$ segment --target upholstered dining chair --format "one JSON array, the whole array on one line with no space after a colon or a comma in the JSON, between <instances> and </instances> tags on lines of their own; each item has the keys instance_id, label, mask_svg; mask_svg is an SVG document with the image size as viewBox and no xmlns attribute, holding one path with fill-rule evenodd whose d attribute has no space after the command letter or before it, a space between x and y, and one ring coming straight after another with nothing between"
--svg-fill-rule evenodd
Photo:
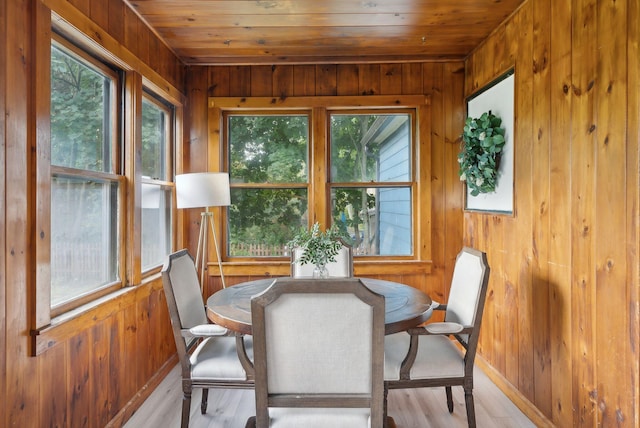
<instances>
[{"instance_id":1,"label":"upholstered dining chair","mask_svg":"<svg viewBox=\"0 0 640 428\"><path fill-rule=\"evenodd\" d=\"M242 364L238 356L237 347L240 347L242 355L252 356L252 344L250 339L230 333L223 327L208 322L203 302L196 268L193 259L185 248L169 255L162 271L163 284L177 350L181 366L183 397L181 427L187 428L189 424L191 397L193 388L202 388L201 414L206 413L208 401L208 388L253 388L254 384L251 366L249 362Z\"/></svg>"},{"instance_id":2,"label":"upholstered dining chair","mask_svg":"<svg viewBox=\"0 0 640 428\"><path fill-rule=\"evenodd\" d=\"M278 278L268 289L253 298L251 302L255 373L256 416L249 419L246 427L301 427L305 428L324 427L383 427L383 361L385 302L384 297L371 291L358 279L310 279Z\"/></svg>"},{"instance_id":3,"label":"upholstered dining chair","mask_svg":"<svg viewBox=\"0 0 640 428\"><path fill-rule=\"evenodd\" d=\"M342 245L338 253L335 257L335 261L327 264L326 267L330 277L353 277L353 247L340 238L336 238ZM302 248L296 247L291 252L291 277L298 278L312 277L315 266L313 264L309 263L302 265L295 261L302 256Z\"/></svg>"},{"instance_id":4,"label":"upholstered dining chair","mask_svg":"<svg viewBox=\"0 0 640 428\"><path fill-rule=\"evenodd\" d=\"M435 310L445 310L444 322L436 322L385 337L385 410L387 391L392 389L445 386L449 412L453 412L452 386L462 386L464 390L467 416L469 427L476 427L473 393L473 372L482 316L488 284L490 269L487 262L486 254L475 249L465 247L458 255L455 263L448 304L436 306ZM453 343L461 345L463 352Z\"/></svg>"}]
</instances>

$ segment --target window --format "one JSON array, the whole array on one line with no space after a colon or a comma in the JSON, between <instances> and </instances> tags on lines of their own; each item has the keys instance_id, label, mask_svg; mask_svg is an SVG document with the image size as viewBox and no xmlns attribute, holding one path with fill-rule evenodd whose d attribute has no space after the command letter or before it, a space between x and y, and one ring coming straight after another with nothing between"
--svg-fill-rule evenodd
<instances>
[{"instance_id":1,"label":"window","mask_svg":"<svg viewBox=\"0 0 640 428\"><path fill-rule=\"evenodd\" d=\"M171 226L172 188L166 184L171 178L170 161L173 116L171 107L147 93L143 96L142 109L142 148L141 152L142 170L142 195L141 244L142 248L141 261L143 271L162 264L167 256L171 251Z\"/></svg>"},{"instance_id":2,"label":"window","mask_svg":"<svg viewBox=\"0 0 640 428\"><path fill-rule=\"evenodd\" d=\"M408 256L412 254L412 183L413 179L412 164L412 116L411 112L395 113L356 113L330 112L330 177L332 222L338 225L349 236L356 255Z\"/></svg>"},{"instance_id":3,"label":"window","mask_svg":"<svg viewBox=\"0 0 640 428\"><path fill-rule=\"evenodd\" d=\"M34 340L32 352L39 354L69 335L75 322L99 308L106 301L127 293L124 288L157 283L162 255L173 249L175 240L173 197L176 141L181 141L184 94L156 73L144 74L148 68L134 56L120 58L58 17L50 21L51 31L38 32L33 74L39 78L33 88L34 138L35 143L32 212L26 214L34 221L33 294L29 296L30 328ZM52 16L46 9L36 9L38 21L44 23Z\"/></svg>"},{"instance_id":4,"label":"window","mask_svg":"<svg viewBox=\"0 0 640 428\"><path fill-rule=\"evenodd\" d=\"M118 132L118 112L120 85L118 74L103 64L60 43L54 42L51 49L51 238L51 308L63 307L70 302L120 283L119 246L121 215L119 192L122 186Z\"/></svg>"},{"instance_id":5,"label":"window","mask_svg":"<svg viewBox=\"0 0 640 428\"><path fill-rule=\"evenodd\" d=\"M37 279L43 307L49 306L49 316L37 321L39 326L45 325L50 317L59 315L128 285L139 285L143 280L143 273L155 273L173 248L172 200L173 192L173 154L176 137L176 123L182 115L177 91L166 91L136 72L117 69L98 59L100 52L86 51L54 32L51 42L50 65L50 137L38 143L47 146L41 153L50 153L50 159L43 156L41 164L49 160L48 168L44 167L42 188L38 195L43 204L49 203L50 219L48 241L43 243L50 258L50 271Z\"/></svg>"},{"instance_id":6,"label":"window","mask_svg":"<svg viewBox=\"0 0 640 428\"><path fill-rule=\"evenodd\" d=\"M336 225L345 233L357 256L389 256L404 258L414 257L414 221L416 181L414 167L414 143L416 110L407 108L387 108L383 106L373 109L353 108L300 110L292 112L271 110L248 112L223 111L222 118L227 162L231 181L231 206L228 211L227 252L228 257L283 257L288 255L285 245L300 229L319 219L325 226Z\"/></svg>"},{"instance_id":7,"label":"window","mask_svg":"<svg viewBox=\"0 0 640 428\"><path fill-rule=\"evenodd\" d=\"M225 116L227 126L229 166L232 205L229 209L227 253L231 256L283 256L285 243L292 238L302 225L306 226L308 214L309 158L309 114L280 112L267 114L229 114Z\"/></svg>"}]
</instances>

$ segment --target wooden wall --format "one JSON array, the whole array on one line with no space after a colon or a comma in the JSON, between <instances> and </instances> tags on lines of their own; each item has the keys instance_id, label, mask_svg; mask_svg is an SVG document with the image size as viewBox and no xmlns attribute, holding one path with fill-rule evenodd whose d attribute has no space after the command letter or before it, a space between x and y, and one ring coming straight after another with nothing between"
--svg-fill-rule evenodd
<instances>
[{"instance_id":1,"label":"wooden wall","mask_svg":"<svg viewBox=\"0 0 640 428\"><path fill-rule=\"evenodd\" d=\"M480 353L494 370L494 378L514 385L518 392L513 399L527 399L558 427L639 426L638 281L639 127L639 2L635 0L529 0L466 60L465 94L471 94L514 65L516 70L515 175L515 216L464 214L464 242L487 251L492 279L483 324Z\"/></svg>"},{"instance_id":2,"label":"wooden wall","mask_svg":"<svg viewBox=\"0 0 640 428\"><path fill-rule=\"evenodd\" d=\"M48 40L50 8L120 57L124 57L134 69L161 86L173 85L181 90L185 69L120 0L76 0L72 2L61 0L10 0L0 2L0 225L0 368L0 426L7 427L101 427L109 424L118 425L132 409L129 405L145 395L145 385L150 385L175 364L175 348L159 276L129 289L56 329L55 338L58 342L36 357L31 356L30 335L36 275L35 240L36 150L34 146L37 120L34 90L38 77L35 73L38 47L35 40Z\"/></svg>"},{"instance_id":3,"label":"wooden wall","mask_svg":"<svg viewBox=\"0 0 640 428\"><path fill-rule=\"evenodd\" d=\"M187 78L187 89L190 105L190 117L185 120L190 133L184 156L185 171L203 171L207 169L207 150L220 150L217 146L208 146L207 97L272 97L313 96L392 95L431 95L431 128L423 131L428 134L421 139L430 139L431 151L422 153L417 164L431 168L432 269L430 274L399 274L382 270L374 277L399 280L423 290L442 301L449 291L445 286L451 278L453 263L462 243L462 188L456 171L450 167L457 164L458 140L464 120L463 88L464 76L462 61L395 64L351 64L190 67ZM188 221L189 248L196 248L199 216L194 215ZM206 293L211 293L221 287L217 278L210 277ZM234 276L226 279L228 284L245 281L256 276ZM358 275L357 263L355 269Z\"/></svg>"},{"instance_id":4,"label":"wooden wall","mask_svg":"<svg viewBox=\"0 0 640 428\"><path fill-rule=\"evenodd\" d=\"M455 256L463 242L488 252L492 275L479 352L493 378L533 416L550 420L557 426L640 426L639 410L638 301L640 101L639 0L529 0L465 61L386 64L191 67L187 71L120 0L12 0L0 3L0 155L0 332L0 403L0 426L93 426L118 425L163 370L174 353L164 298L157 278L136 287L76 319L58 343L37 357L30 357L30 320L35 278L35 123L33 90L37 26L35 10L51 8L97 42L136 59L141 73L150 73L181 90L184 79L188 105L185 127L184 171L205 171L208 146L207 101L208 96L276 96L426 94L431 96L431 150L419 159L431 167L433 269L429 276L407 275L401 279L444 300ZM515 64L516 70L516 103L515 216L462 213L462 188L457 176L458 139L464 118L464 98ZM188 247L195 248L197 221L187 219ZM211 277L208 292L219 286ZM230 283L249 279L237 276Z\"/></svg>"}]
</instances>

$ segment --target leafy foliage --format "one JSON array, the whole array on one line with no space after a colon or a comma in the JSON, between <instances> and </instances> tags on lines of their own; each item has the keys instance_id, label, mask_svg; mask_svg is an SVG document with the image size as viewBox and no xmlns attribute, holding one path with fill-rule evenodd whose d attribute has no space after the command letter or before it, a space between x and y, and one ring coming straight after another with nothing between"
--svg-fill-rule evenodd
<instances>
[{"instance_id":1,"label":"leafy foliage","mask_svg":"<svg viewBox=\"0 0 640 428\"><path fill-rule=\"evenodd\" d=\"M325 265L329 262L334 262L337 255L342 245L338 238L342 238L343 236L336 227L332 227L324 232L320 232L320 226L318 222L315 222L311 229L302 228L298 234L293 239L286 244L292 250L297 247L302 248L302 255L293 262L303 265L309 263L316 265L316 266Z\"/></svg>"},{"instance_id":2,"label":"leafy foliage","mask_svg":"<svg viewBox=\"0 0 640 428\"><path fill-rule=\"evenodd\" d=\"M141 167L142 175L151 178L161 180L166 180L166 156L163 154L166 149L165 143L167 140L165 133L165 128L168 115L164 110L145 97L142 101L142 119L141 124L142 128L141 137L142 146L141 155Z\"/></svg>"},{"instance_id":3,"label":"leafy foliage","mask_svg":"<svg viewBox=\"0 0 640 428\"><path fill-rule=\"evenodd\" d=\"M51 66L51 164L86 170L111 172L110 157L110 120L105 118L105 105L109 104L110 90L110 81L99 73L52 46Z\"/></svg>"},{"instance_id":4,"label":"leafy foliage","mask_svg":"<svg viewBox=\"0 0 640 428\"><path fill-rule=\"evenodd\" d=\"M307 149L309 130L307 115L235 115L229 117L230 180L243 187L232 187L231 199L233 204L229 209L230 240L234 243L281 245L293 236L298 227L306 223L307 200L306 189L299 186L307 181L308 170L307 159ZM263 183L276 184L283 184L282 187L270 188Z\"/></svg>"},{"instance_id":5,"label":"leafy foliage","mask_svg":"<svg viewBox=\"0 0 640 428\"><path fill-rule=\"evenodd\" d=\"M484 113L478 118L467 117L462 136L463 144L462 149L458 156L460 181L466 181L472 196L495 191L498 178L499 161L505 142L505 129L501 127L502 119L488 111Z\"/></svg>"},{"instance_id":6,"label":"leafy foliage","mask_svg":"<svg viewBox=\"0 0 640 428\"><path fill-rule=\"evenodd\" d=\"M307 227L308 219L313 216L309 211L308 183L310 178L310 160L311 152L309 115L293 113L289 114L229 114L227 124L229 135L229 168L232 187L232 205L229 209L230 244L284 246L297 232L300 227ZM370 190L379 179L381 141L374 137L394 115L341 112L330 115L330 162L329 181L333 184L330 195L332 224L343 233L346 242L356 248L375 245L369 211L376 206L376 192ZM233 252L234 256L246 255Z\"/></svg>"},{"instance_id":7,"label":"leafy foliage","mask_svg":"<svg viewBox=\"0 0 640 428\"><path fill-rule=\"evenodd\" d=\"M85 63L80 61L67 52L52 45L51 54L51 164L75 169L80 176L86 171L113 172L111 159L112 153L111 134L110 99L112 80ZM52 243L87 242L102 242L105 210L105 195L112 193L107 190L110 186L102 181L89 178L80 178L58 177L53 180L52 189Z\"/></svg>"},{"instance_id":8,"label":"leafy foliage","mask_svg":"<svg viewBox=\"0 0 640 428\"><path fill-rule=\"evenodd\" d=\"M340 114L331 116L331 181L336 182L353 182L354 178L359 182L376 181L377 161L379 153L379 146L374 144L366 144L365 136L380 115L366 115ZM362 232L368 230L368 216L357 215L375 206L375 198L367 193L366 188L334 188L335 194L332 216L335 224L346 232L347 228L354 230L353 237L345 237L346 241L355 248L361 246ZM355 215L346 215L347 211Z\"/></svg>"}]
</instances>

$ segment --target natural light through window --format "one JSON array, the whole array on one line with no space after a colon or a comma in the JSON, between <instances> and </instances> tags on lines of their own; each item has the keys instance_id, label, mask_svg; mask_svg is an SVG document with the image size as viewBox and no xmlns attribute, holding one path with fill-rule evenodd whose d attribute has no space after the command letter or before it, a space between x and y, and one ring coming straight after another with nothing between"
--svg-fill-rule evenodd
<instances>
[{"instance_id":1,"label":"natural light through window","mask_svg":"<svg viewBox=\"0 0 640 428\"><path fill-rule=\"evenodd\" d=\"M51 55L51 306L54 307L92 292L118 280L118 220L119 210L117 165L116 94L118 84L117 75L104 67L53 44Z\"/></svg>"}]
</instances>

